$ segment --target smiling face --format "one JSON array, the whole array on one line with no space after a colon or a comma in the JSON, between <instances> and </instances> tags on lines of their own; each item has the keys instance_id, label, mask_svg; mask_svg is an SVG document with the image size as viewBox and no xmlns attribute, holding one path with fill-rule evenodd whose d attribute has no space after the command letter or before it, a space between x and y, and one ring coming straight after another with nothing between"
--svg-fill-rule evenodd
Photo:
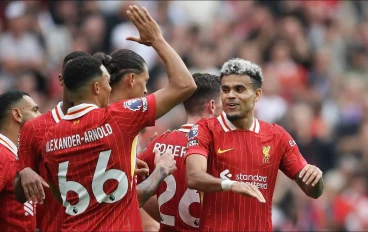
<instances>
[{"instance_id":1,"label":"smiling face","mask_svg":"<svg viewBox=\"0 0 368 232\"><path fill-rule=\"evenodd\" d=\"M247 75L238 75L232 74L223 76L221 82L221 88L222 92L221 96L223 109L227 116L230 121L234 121L240 119L245 118L249 115L253 116L254 107L256 102L260 100L262 92L261 88L255 89L254 87L252 78Z\"/></svg>"}]
</instances>

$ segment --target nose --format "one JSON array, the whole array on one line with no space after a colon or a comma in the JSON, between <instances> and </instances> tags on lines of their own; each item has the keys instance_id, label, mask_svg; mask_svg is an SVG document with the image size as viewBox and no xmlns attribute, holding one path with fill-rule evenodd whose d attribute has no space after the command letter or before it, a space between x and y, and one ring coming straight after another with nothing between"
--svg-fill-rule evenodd
<instances>
[{"instance_id":1,"label":"nose","mask_svg":"<svg viewBox=\"0 0 368 232\"><path fill-rule=\"evenodd\" d=\"M235 91L231 89L228 94L227 97L228 98L232 99L235 98Z\"/></svg>"}]
</instances>

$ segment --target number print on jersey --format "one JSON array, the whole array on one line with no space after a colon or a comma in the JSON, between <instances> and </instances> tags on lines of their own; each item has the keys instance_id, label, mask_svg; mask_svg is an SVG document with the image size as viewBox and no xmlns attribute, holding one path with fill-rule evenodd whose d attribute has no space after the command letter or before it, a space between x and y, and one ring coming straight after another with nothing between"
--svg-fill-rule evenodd
<instances>
[{"instance_id":1,"label":"number print on jersey","mask_svg":"<svg viewBox=\"0 0 368 232\"><path fill-rule=\"evenodd\" d=\"M191 204L196 202L200 203L200 198L197 190L187 189L180 200L179 205L179 215L183 222L192 227L197 228L199 227L199 218L196 218L190 215L189 208ZM161 209L161 206L171 200L174 196L176 192L176 182L174 177L171 175L165 178L164 180L167 186L165 192L162 193L158 198L159 209ZM170 215L165 215L160 212L161 218L161 223L171 226L175 226L175 217Z\"/></svg>"},{"instance_id":2,"label":"number print on jersey","mask_svg":"<svg viewBox=\"0 0 368 232\"><path fill-rule=\"evenodd\" d=\"M92 190L97 202L102 203L114 203L118 201L123 198L126 194L128 189L128 179L125 172L117 169L111 169L106 172L107 165L111 154L111 150L100 152L92 182ZM66 175L68 170L69 160L59 164L58 176L59 186L64 207L66 208L66 213L73 216L84 212L87 208L89 204L90 200L90 196L86 188L79 183L74 181L70 181L66 180ZM106 195L103 189L104 184L108 179L113 179L119 182L117 189L113 193ZM70 202L66 201L66 196L68 191L72 191L78 194L79 200L77 204L71 206Z\"/></svg>"},{"instance_id":3,"label":"number print on jersey","mask_svg":"<svg viewBox=\"0 0 368 232\"><path fill-rule=\"evenodd\" d=\"M174 197L176 190L176 183L175 179L172 175L168 175L164 180L166 183L167 187L165 191L158 197L158 201L159 209L160 209L162 205L169 201ZM173 216L162 214L160 211L161 219L161 223L172 226L176 225L175 224L175 217Z\"/></svg>"}]
</instances>

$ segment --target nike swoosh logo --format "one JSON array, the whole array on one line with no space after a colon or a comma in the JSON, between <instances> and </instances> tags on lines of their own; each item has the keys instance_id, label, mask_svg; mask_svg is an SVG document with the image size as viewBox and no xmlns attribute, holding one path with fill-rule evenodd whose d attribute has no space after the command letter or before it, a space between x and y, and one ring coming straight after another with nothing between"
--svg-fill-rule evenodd
<instances>
[{"instance_id":1,"label":"nike swoosh logo","mask_svg":"<svg viewBox=\"0 0 368 232\"><path fill-rule=\"evenodd\" d=\"M227 149L225 150L221 150L219 147L218 152L218 154L220 154L233 150L234 148Z\"/></svg>"}]
</instances>

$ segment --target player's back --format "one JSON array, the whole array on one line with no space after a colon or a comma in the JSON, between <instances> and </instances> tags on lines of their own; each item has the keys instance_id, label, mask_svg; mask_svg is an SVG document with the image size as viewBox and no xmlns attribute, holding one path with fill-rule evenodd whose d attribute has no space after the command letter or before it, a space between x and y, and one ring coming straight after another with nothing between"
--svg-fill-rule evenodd
<instances>
[{"instance_id":1,"label":"player's back","mask_svg":"<svg viewBox=\"0 0 368 232\"><path fill-rule=\"evenodd\" d=\"M205 150L208 151L207 172L216 178L228 179L256 185L266 199L266 203L260 203L254 198L242 196L231 191L227 191L215 193L204 194L201 221L201 231L220 231L227 230L231 231L236 230L257 231L272 230L271 211L273 194L278 170L280 169L291 178L302 169L305 161L298 158L299 152L289 135L280 126L263 122L254 118L251 128L248 130L239 130L227 119L224 113L217 118L199 121L195 126L197 130L196 134L188 143L187 155L200 153ZM298 165L292 165L298 163Z\"/></svg>"},{"instance_id":2,"label":"player's back","mask_svg":"<svg viewBox=\"0 0 368 232\"><path fill-rule=\"evenodd\" d=\"M162 154L166 149L171 149L176 161L177 170L171 175L165 178L164 183L159 186L157 193L159 207L161 218L160 231L194 231L198 230L201 209L199 193L195 190L188 189L186 185L186 176L184 160L189 131L192 126L191 124L186 124L179 129L162 135L158 137L149 144L144 152L139 155L139 158L145 161L149 166L150 170L154 170L154 149L158 148Z\"/></svg>"},{"instance_id":3,"label":"player's back","mask_svg":"<svg viewBox=\"0 0 368 232\"><path fill-rule=\"evenodd\" d=\"M62 121L50 130L44 142L46 149L45 159L53 182L59 186L63 202L67 215L62 226L63 230L106 231L133 231L142 230L138 202L135 189L132 184L134 172L137 135L141 129L154 123L155 119L155 110L148 110L147 99L143 98L138 100L144 107L134 110L125 102L113 104L106 108L98 108L94 105L88 104L81 104L70 109ZM155 107L154 97L150 97L151 107Z\"/></svg>"},{"instance_id":4,"label":"player's back","mask_svg":"<svg viewBox=\"0 0 368 232\"><path fill-rule=\"evenodd\" d=\"M61 109L62 103L59 103L53 110L33 119L27 121L22 128L20 132L18 153L19 159L18 172L28 167L38 173L42 178L46 179L46 170L44 164L44 160L42 156L42 142L45 135L52 126L59 122L64 115ZM64 215L63 208L54 198L50 190L46 188L45 190L45 199L43 205L38 205L36 214L37 218L37 226L41 231L52 230L60 230Z\"/></svg>"}]
</instances>

